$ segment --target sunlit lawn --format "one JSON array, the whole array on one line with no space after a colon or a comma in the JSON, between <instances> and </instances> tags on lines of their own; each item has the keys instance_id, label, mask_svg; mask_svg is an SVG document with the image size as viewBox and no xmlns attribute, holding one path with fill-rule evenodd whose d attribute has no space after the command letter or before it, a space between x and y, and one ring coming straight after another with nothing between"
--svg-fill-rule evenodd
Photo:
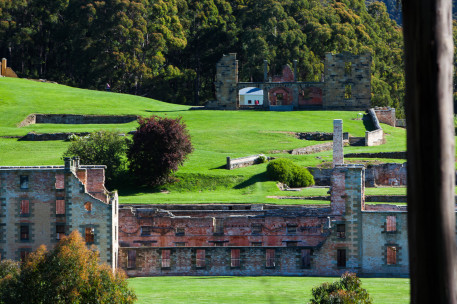
<instances>
[{"instance_id":1,"label":"sunlit lawn","mask_svg":"<svg viewBox=\"0 0 457 304\"><path fill-rule=\"evenodd\" d=\"M138 304L155 303L153 304L166 303L279 303L307 303L311 297L312 288L324 282L331 282L339 279L330 277L145 277L129 279L129 283L134 289L138 297ZM389 278L362 278L362 287L366 288L376 304L409 303L409 279Z\"/></svg>"}]
</instances>

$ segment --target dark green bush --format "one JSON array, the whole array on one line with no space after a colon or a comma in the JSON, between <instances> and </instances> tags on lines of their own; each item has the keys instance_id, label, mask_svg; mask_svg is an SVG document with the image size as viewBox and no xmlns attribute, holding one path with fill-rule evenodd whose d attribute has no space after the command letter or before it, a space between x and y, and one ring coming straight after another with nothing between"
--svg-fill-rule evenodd
<instances>
[{"instance_id":1,"label":"dark green bush","mask_svg":"<svg viewBox=\"0 0 457 304\"><path fill-rule=\"evenodd\" d=\"M270 162L267 166L267 174L269 179L281 182L291 187L306 187L314 185L314 178L307 169L299 166L294 163L288 159L277 159Z\"/></svg>"}]
</instances>

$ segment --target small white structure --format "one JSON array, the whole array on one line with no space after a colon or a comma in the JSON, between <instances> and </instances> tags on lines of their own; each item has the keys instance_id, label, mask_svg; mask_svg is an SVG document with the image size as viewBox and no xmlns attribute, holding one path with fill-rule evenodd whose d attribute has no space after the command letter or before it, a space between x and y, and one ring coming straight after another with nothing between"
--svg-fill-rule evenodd
<instances>
[{"instance_id":1,"label":"small white structure","mask_svg":"<svg viewBox=\"0 0 457 304\"><path fill-rule=\"evenodd\" d=\"M255 87L249 87L239 90L239 105L242 106L250 106L263 105L263 90Z\"/></svg>"}]
</instances>

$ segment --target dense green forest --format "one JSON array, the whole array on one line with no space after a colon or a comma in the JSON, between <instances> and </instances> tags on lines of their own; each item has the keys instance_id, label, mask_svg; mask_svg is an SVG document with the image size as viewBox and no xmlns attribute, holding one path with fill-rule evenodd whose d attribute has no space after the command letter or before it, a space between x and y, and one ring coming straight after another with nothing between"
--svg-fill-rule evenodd
<instances>
[{"instance_id":1,"label":"dense green forest","mask_svg":"<svg viewBox=\"0 0 457 304\"><path fill-rule=\"evenodd\" d=\"M20 77L43 78L82 88L104 89L106 83L110 83L114 91L142 95L169 102L199 105L214 98L214 84L216 63L224 53L237 52L240 65L240 79L245 81L262 79L262 63L265 58L269 61L272 73L279 72L282 66L297 59L299 63L299 78L304 81L320 81L323 74L323 61L325 53L347 51L357 54L369 51L373 56L372 73L373 105L387 105L402 108L404 89L402 38L401 28L390 18L384 4L377 1L366 5L364 0L180 0L48 0L0 0L0 56L5 57Z\"/></svg>"}]
</instances>

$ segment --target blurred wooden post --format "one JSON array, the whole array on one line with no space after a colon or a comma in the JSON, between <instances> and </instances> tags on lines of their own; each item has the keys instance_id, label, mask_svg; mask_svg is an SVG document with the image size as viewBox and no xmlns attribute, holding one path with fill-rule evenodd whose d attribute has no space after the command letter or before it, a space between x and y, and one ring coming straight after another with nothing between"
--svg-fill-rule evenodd
<instances>
[{"instance_id":1,"label":"blurred wooden post","mask_svg":"<svg viewBox=\"0 0 457 304\"><path fill-rule=\"evenodd\" d=\"M411 303L457 303L456 290L457 280L456 276L455 209L454 191L455 179L455 170L454 163L455 157L452 90L453 75L452 6L451 0L402 0L405 50L406 89L407 146L408 154L408 214L409 250L411 281Z\"/></svg>"}]
</instances>

